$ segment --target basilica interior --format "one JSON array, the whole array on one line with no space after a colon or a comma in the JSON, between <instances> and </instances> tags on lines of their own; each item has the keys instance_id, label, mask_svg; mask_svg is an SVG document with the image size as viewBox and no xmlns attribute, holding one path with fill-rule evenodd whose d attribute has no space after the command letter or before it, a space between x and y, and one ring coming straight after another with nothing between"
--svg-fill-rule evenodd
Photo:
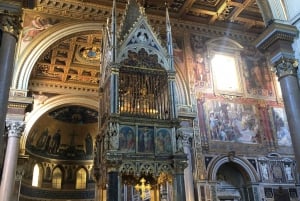
<instances>
[{"instance_id":1,"label":"basilica interior","mask_svg":"<svg viewBox=\"0 0 300 201\"><path fill-rule=\"evenodd\" d=\"M0 72L0 133L0 201L207 201L300 201L300 166L300 108L300 96L298 66L300 43L298 36L300 28L300 8L297 2L290 0L71 0L32 0L14 1L2 0L0 4Z\"/></svg>"}]
</instances>

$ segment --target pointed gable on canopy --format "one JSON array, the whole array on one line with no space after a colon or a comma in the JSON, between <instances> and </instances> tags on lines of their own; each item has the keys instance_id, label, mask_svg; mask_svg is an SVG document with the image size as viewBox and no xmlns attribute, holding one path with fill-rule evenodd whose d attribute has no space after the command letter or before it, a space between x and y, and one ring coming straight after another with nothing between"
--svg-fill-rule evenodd
<instances>
[{"instance_id":1,"label":"pointed gable on canopy","mask_svg":"<svg viewBox=\"0 0 300 201\"><path fill-rule=\"evenodd\" d=\"M134 56L137 61L135 62L131 62L132 65L141 65L145 66L146 63L152 67L156 64L156 67L162 67L166 70L171 70L167 60L168 55L166 48L162 47L157 35L149 24L143 8L139 4L136 0L129 0L126 9L120 28L118 39L118 61L121 63L126 60L127 62L131 59L132 55L138 55L138 57L141 55L147 55L149 61L139 61L139 59ZM144 56L140 59L146 58Z\"/></svg>"}]
</instances>

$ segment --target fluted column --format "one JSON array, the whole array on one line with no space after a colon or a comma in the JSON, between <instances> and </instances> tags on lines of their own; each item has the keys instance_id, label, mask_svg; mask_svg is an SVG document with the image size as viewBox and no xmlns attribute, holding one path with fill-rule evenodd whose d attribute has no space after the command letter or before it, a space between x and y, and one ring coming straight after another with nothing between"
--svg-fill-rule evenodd
<instances>
[{"instance_id":1,"label":"fluted column","mask_svg":"<svg viewBox=\"0 0 300 201\"><path fill-rule=\"evenodd\" d=\"M4 1L0 1L0 105L1 103L0 112L0 170L3 164L4 142L3 136L5 131L5 119L7 111L8 98L9 94L9 89L11 84L13 73L13 66L15 49L17 41L17 36L21 27L20 21L20 17L21 9L20 1L15 3L12 1L8 1L2 0Z\"/></svg>"},{"instance_id":2,"label":"fluted column","mask_svg":"<svg viewBox=\"0 0 300 201\"><path fill-rule=\"evenodd\" d=\"M24 130L25 124L21 121L8 121L7 123L8 135L7 150L6 148L5 158L9 160L5 160L3 170L0 192L0 201L11 201L11 197L13 192L15 181L17 162L19 152L19 148L20 138Z\"/></svg>"}]
</instances>

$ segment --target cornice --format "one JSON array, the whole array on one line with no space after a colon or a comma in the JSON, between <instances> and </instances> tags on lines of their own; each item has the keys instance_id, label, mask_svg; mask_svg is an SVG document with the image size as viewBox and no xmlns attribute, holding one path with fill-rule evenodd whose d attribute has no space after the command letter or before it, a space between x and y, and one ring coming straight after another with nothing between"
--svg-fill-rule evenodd
<instances>
[{"instance_id":1,"label":"cornice","mask_svg":"<svg viewBox=\"0 0 300 201\"><path fill-rule=\"evenodd\" d=\"M100 5L72 0L65 0L63 4L60 0L39 0L37 3L36 10L47 14L51 14L58 15L64 17L84 20L95 21L106 21L106 19L111 17L112 6ZM176 31L185 30L194 33L210 36L218 37L227 36L235 40L248 42L253 41L257 38L257 34L247 33L246 34L244 30L240 30L226 27L218 27L216 26L181 20L175 19L170 19L174 34ZM159 26L159 30L165 30L161 28L165 26L165 17L161 16L151 15L146 13L149 23L156 27ZM122 17L125 9L117 9L118 22Z\"/></svg>"},{"instance_id":2,"label":"cornice","mask_svg":"<svg viewBox=\"0 0 300 201\"><path fill-rule=\"evenodd\" d=\"M265 51L278 40L287 41L293 42L298 33L298 31L296 27L291 25L281 23L273 22L272 24L268 26L264 32L255 40L256 47L261 50L264 51Z\"/></svg>"},{"instance_id":3,"label":"cornice","mask_svg":"<svg viewBox=\"0 0 300 201\"><path fill-rule=\"evenodd\" d=\"M69 0L65 0L62 2L59 0L40 0L38 1L37 1L35 9L42 12L49 14L60 15L60 16L73 18L92 21L101 19L105 16L107 18L111 16L111 7L102 5L98 5L79 1Z\"/></svg>"},{"instance_id":4,"label":"cornice","mask_svg":"<svg viewBox=\"0 0 300 201\"><path fill-rule=\"evenodd\" d=\"M99 92L99 88L97 85L93 86L89 85L77 85L73 83L68 83L52 82L50 81L48 82L44 80L31 80L29 84L29 88L34 91L46 91L50 93L56 93L61 94L66 93L66 91L71 94L79 94L84 95L82 94L93 96L98 96Z\"/></svg>"}]
</instances>

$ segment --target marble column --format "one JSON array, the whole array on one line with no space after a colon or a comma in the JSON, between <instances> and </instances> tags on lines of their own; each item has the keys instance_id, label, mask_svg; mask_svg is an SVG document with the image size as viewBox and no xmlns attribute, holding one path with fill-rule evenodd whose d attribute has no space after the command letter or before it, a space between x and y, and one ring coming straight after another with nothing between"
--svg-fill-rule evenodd
<instances>
[{"instance_id":1,"label":"marble column","mask_svg":"<svg viewBox=\"0 0 300 201\"><path fill-rule=\"evenodd\" d=\"M280 83L281 90L289 127L293 146L296 160L298 165L297 166L298 173L300 173L300 126L299 122L300 116L300 92L297 75L298 63L295 59L295 54L292 48L293 41L297 37L298 33L297 28L291 25L275 22L274 22L268 26L264 32L260 35L256 41L256 47L263 52L268 53L269 59L270 57L270 62L273 66L273 70L276 74Z\"/></svg>"},{"instance_id":2,"label":"marble column","mask_svg":"<svg viewBox=\"0 0 300 201\"><path fill-rule=\"evenodd\" d=\"M7 107L9 94L9 90L11 83L13 74L13 70L14 56L18 33L21 28L20 20L21 21L20 15L21 11L21 5L18 5L22 2L17 3L12 1L6 1L4 0L0 2L0 64L0 105L1 103L0 112L0 171L3 165L4 149L4 140L3 136L5 131L5 119L7 111Z\"/></svg>"},{"instance_id":3,"label":"marble column","mask_svg":"<svg viewBox=\"0 0 300 201\"><path fill-rule=\"evenodd\" d=\"M113 172L109 172L108 175L108 182L107 197L107 201L118 201L119 189L118 191L119 187L118 189L119 183L118 185L119 181L118 176L118 172L114 171Z\"/></svg>"},{"instance_id":4,"label":"marble column","mask_svg":"<svg viewBox=\"0 0 300 201\"><path fill-rule=\"evenodd\" d=\"M182 173L177 173L173 176L175 177L174 180L175 194L174 192L175 196L175 197L174 201L186 201L185 189L184 174Z\"/></svg>"},{"instance_id":5,"label":"marble column","mask_svg":"<svg viewBox=\"0 0 300 201\"><path fill-rule=\"evenodd\" d=\"M8 121L6 127L7 125L8 133L8 139L6 152L5 157L8 160L5 160L3 169L3 173L0 190L0 201L11 201L11 198L14 188L16 172L17 163L19 151L20 142L20 138L24 130L25 124L21 121Z\"/></svg>"},{"instance_id":6,"label":"marble column","mask_svg":"<svg viewBox=\"0 0 300 201\"><path fill-rule=\"evenodd\" d=\"M187 166L184 170L184 180L185 186L186 192L185 190L186 200L189 201L193 201L195 200L194 195L194 191L193 174L192 156L191 147L192 149L191 144L193 136L193 129L191 128L181 128L177 131L180 132L182 136L183 150L183 151L186 155L188 160L187 161Z\"/></svg>"},{"instance_id":7,"label":"marble column","mask_svg":"<svg viewBox=\"0 0 300 201\"><path fill-rule=\"evenodd\" d=\"M287 59L282 58L281 60L274 65L280 84L283 99L289 127L295 156L296 157L298 173L300 173L300 125L299 121L300 117L300 90L298 82L297 74L297 70L298 64L295 60Z\"/></svg>"},{"instance_id":8,"label":"marble column","mask_svg":"<svg viewBox=\"0 0 300 201\"><path fill-rule=\"evenodd\" d=\"M187 156L183 152L184 146L183 148L184 142L184 136L182 131L177 131L177 144L181 143L183 144L177 147L177 152L174 156L174 172L173 177L174 181L173 188L174 188L173 199L175 201L186 201L186 190L185 185L184 170L188 167Z\"/></svg>"}]
</instances>

